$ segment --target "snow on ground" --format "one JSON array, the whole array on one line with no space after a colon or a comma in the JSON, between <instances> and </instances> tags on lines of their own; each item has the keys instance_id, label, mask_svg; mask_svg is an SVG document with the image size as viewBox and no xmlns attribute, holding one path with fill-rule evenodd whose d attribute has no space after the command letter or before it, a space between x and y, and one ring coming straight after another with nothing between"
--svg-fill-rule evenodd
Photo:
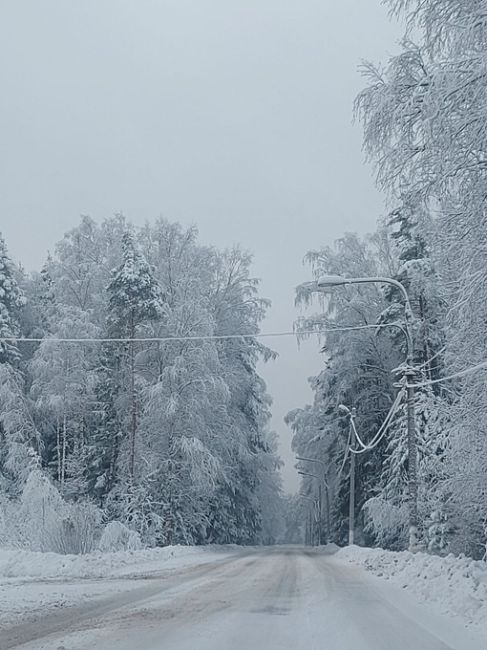
<instances>
[{"instance_id":1,"label":"snow on ground","mask_svg":"<svg viewBox=\"0 0 487 650\"><path fill-rule=\"evenodd\" d=\"M387 619L390 630L407 628L416 640L414 647L466 649L484 647L483 643L470 645L466 625L487 639L487 564L465 558L431 556L352 547L338 550L331 545L320 550L292 547L245 550L234 547L180 547L76 556L0 550L0 626L7 630L20 622L37 628L40 620L53 613L81 639L70 638L70 647L96 647L84 637L95 633L87 625L93 617L101 616L100 634L108 634L106 648L135 647L124 642L125 628L116 636L125 618L145 628L153 620L160 621L152 633L147 629L148 647L158 647L159 635L176 634L174 647L187 649L206 630L209 646L215 630L222 636L222 647L234 647L226 641L253 624L256 642L276 634L274 618L288 616L291 624L302 630L304 624L314 641L320 637L325 618L328 637L336 633L336 647L392 647L382 631L377 638L377 620ZM331 623L340 620L340 630L345 625L341 616L351 616L355 623L348 631L347 643L338 644L341 633ZM181 619L181 625L171 631L186 606L194 608L194 615ZM256 627L256 614L262 617L262 626ZM447 646L439 645L439 639L450 639ZM288 626L285 634L294 642ZM443 614L436 623L434 614Z\"/></svg>"},{"instance_id":2,"label":"snow on ground","mask_svg":"<svg viewBox=\"0 0 487 650\"><path fill-rule=\"evenodd\" d=\"M0 550L0 624L34 619L41 614L68 606L83 604L96 598L101 598L139 587L142 579L166 574L225 558L232 552L232 548L171 546L163 548L109 553L96 553L85 555L64 555L16 550Z\"/></svg>"},{"instance_id":3,"label":"snow on ground","mask_svg":"<svg viewBox=\"0 0 487 650\"><path fill-rule=\"evenodd\" d=\"M441 614L454 617L465 626L474 627L487 637L487 563L483 561L476 561L466 557L456 557L452 555L441 557L422 553L396 552L353 546L341 549L336 555L337 559L359 565L376 576L386 579L405 590L421 603L426 603Z\"/></svg>"},{"instance_id":4,"label":"snow on ground","mask_svg":"<svg viewBox=\"0 0 487 650\"><path fill-rule=\"evenodd\" d=\"M215 546L211 547L170 546L162 548L106 553L97 552L84 555L65 555L17 550L0 550L0 581L11 578L29 578L42 579L59 578L73 579L118 577L143 574L149 570L182 568L190 564L212 559L211 554L224 552L223 547ZM227 553L232 547L225 547Z\"/></svg>"},{"instance_id":5,"label":"snow on ground","mask_svg":"<svg viewBox=\"0 0 487 650\"><path fill-rule=\"evenodd\" d=\"M0 647L5 650L20 646L24 650L85 650L93 648L100 650L159 650L164 647L173 650L247 650L251 648L275 650L317 649L340 650L477 650L485 650L486 642L447 618L437 615L396 586L364 572L361 568L316 549L293 546L242 550L231 555L230 561L216 562L176 573L164 580L143 581L142 592L133 591L107 599L104 606L74 608L60 612L54 617L0 633Z\"/></svg>"}]
</instances>

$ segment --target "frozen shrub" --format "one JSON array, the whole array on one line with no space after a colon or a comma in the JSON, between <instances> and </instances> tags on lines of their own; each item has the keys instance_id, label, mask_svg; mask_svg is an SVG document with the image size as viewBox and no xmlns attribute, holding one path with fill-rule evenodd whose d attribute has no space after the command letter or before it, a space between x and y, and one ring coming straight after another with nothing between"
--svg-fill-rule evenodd
<instances>
[{"instance_id":1,"label":"frozen shrub","mask_svg":"<svg viewBox=\"0 0 487 650\"><path fill-rule=\"evenodd\" d=\"M53 484L41 470L36 469L30 473L26 481L19 501L4 499L0 502L0 546L6 547L23 548L35 551L46 552L50 551L65 554L77 554L88 553L96 547L101 531L103 512L89 501L81 501L74 503L66 502Z\"/></svg>"},{"instance_id":2,"label":"frozen shrub","mask_svg":"<svg viewBox=\"0 0 487 650\"><path fill-rule=\"evenodd\" d=\"M92 552L96 548L97 542L101 532L101 525L103 517L103 512L91 502L87 501L81 501L73 504L68 504L66 514L61 523L59 540L60 552L67 554L84 554Z\"/></svg>"},{"instance_id":3,"label":"frozen shrub","mask_svg":"<svg viewBox=\"0 0 487 650\"><path fill-rule=\"evenodd\" d=\"M15 519L16 534L21 546L37 551L48 551L61 552L62 521L67 516L67 507L60 494L56 488L40 470L34 470L26 480Z\"/></svg>"},{"instance_id":4,"label":"frozen shrub","mask_svg":"<svg viewBox=\"0 0 487 650\"><path fill-rule=\"evenodd\" d=\"M374 535L378 545L386 548L399 549L404 548L407 544L407 531L408 515L406 505L403 503L397 505L379 496L370 499L365 503L363 509L365 521L365 530Z\"/></svg>"},{"instance_id":5,"label":"frozen shrub","mask_svg":"<svg viewBox=\"0 0 487 650\"><path fill-rule=\"evenodd\" d=\"M143 548L139 534L131 530L119 521L111 521L105 527L98 545L99 550L103 552L112 552L130 550L137 550Z\"/></svg>"},{"instance_id":6,"label":"frozen shrub","mask_svg":"<svg viewBox=\"0 0 487 650\"><path fill-rule=\"evenodd\" d=\"M430 553L440 555L446 555L448 551L448 544L451 533L451 527L448 521L446 514L438 510L434 510L426 521L425 524L425 534L427 545L427 549Z\"/></svg>"}]
</instances>

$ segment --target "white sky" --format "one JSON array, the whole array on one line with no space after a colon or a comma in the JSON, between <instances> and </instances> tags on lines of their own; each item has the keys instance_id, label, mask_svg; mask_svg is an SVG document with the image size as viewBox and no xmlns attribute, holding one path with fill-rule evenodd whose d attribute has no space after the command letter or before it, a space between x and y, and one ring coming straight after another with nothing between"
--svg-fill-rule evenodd
<instances>
[{"instance_id":1,"label":"white sky","mask_svg":"<svg viewBox=\"0 0 487 650\"><path fill-rule=\"evenodd\" d=\"M274 301L263 331L290 330L295 316L293 287L309 277L301 262L306 250L329 244L346 230L371 231L383 210L382 200L374 188L371 171L363 162L360 127L352 125L352 103L363 82L357 70L361 59L380 60L393 51L401 30L389 21L381 0L60 0L2 0L0 11L0 152L0 226L12 256L29 269L38 268L56 241L86 213L99 220L120 210L137 224L160 215L199 227L202 242L224 247L237 243L255 252L255 275L262 277L262 293ZM279 359L262 370L274 401L273 426L281 437L285 484L292 491L297 484L290 447L290 433L282 421L285 413L311 399L306 379L321 367L318 343L307 343L299 352L293 340L277 339L268 343L281 354Z\"/></svg>"}]
</instances>

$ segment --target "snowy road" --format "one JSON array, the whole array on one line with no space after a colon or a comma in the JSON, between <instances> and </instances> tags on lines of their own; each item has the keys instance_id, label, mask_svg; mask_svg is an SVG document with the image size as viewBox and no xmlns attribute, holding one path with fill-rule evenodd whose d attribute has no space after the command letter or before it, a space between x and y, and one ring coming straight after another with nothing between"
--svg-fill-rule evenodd
<instances>
[{"instance_id":1,"label":"snowy road","mask_svg":"<svg viewBox=\"0 0 487 650\"><path fill-rule=\"evenodd\" d=\"M466 631L454 626L446 619L440 619L411 602L403 593L328 555L294 546L243 552L163 577L157 575L127 586L127 591L87 605L66 609L34 623L28 623L0 632L0 650L19 648L26 650L286 650L481 650L487 643L473 640Z\"/></svg>"}]
</instances>

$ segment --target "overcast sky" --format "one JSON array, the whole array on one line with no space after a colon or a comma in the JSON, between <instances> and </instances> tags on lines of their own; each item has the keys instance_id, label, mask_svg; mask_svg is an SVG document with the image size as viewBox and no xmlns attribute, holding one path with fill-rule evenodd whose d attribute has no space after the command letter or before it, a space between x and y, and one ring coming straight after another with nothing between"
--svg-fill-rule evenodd
<instances>
[{"instance_id":1,"label":"overcast sky","mask_svg":"<svg viewBox=\"0 0 487 650\"><path fill-rule=\"evenodd\" d=\"M363 83L357 69L362 58L380 60L393 51L400 34L398 26L390 23L381 0L68 0L2 0L0 11L0 226L12 256L29 269L38 268L56 241L86 213L99 220L120 210L137 224L160 215L199 227L202 242L224 247L239 243L255 253L255 274L262 278L262 293L274 301L263 331L292 330L294 287L309 276L301 261L307 249L329 244L346 230L370 232L385 208L362 156L360 127L352 125L352 103ZM273 426L280 434L286 489L293 490L297 485L290 448L290 433L282 421L284 413L311 400L306 378L319 370L321 363L317 341L298 349L294 340L276 339L268 342L281 356L262 370L274 401Z\"/></svg>"}]
</instances>

